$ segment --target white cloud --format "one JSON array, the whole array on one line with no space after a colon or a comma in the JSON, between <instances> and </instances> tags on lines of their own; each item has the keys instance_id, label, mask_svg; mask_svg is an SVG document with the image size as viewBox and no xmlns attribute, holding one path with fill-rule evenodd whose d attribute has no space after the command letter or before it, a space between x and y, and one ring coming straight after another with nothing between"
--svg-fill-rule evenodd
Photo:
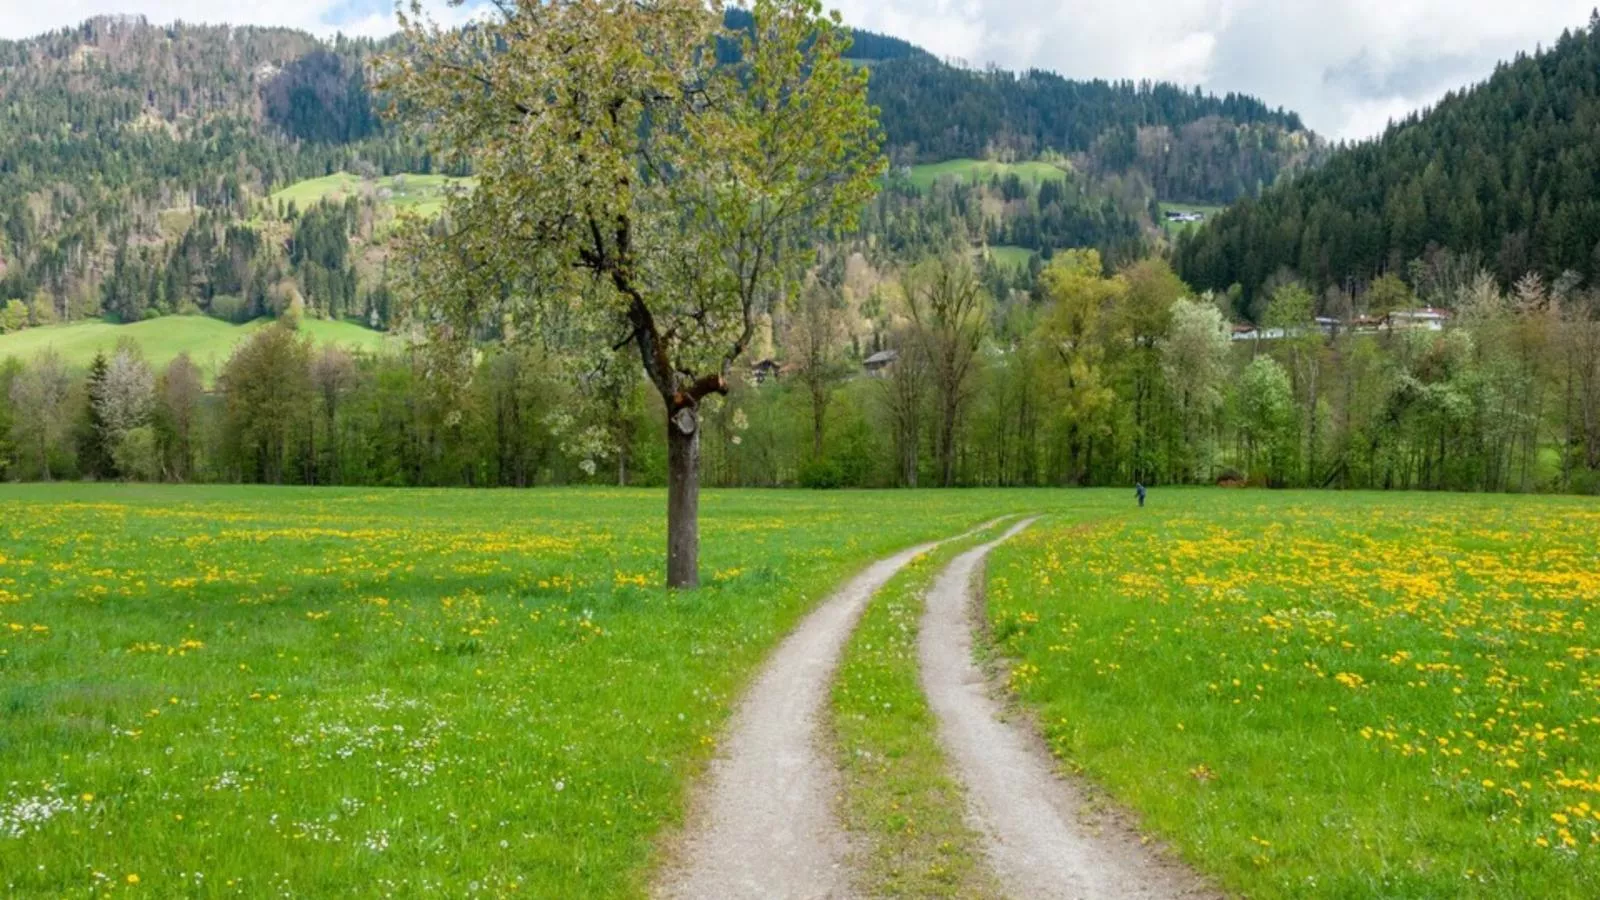
<instances>
[{"instance_id":1,"label":"white cloud","mask_svg":"<svg viewBox=\"0 0 1600 900\"><path fill-rule=\"evenodd\" d=\"M1389 119L1434 102L1448 90L1488 77L1497 61L1554 41L1563 29L1585 24L1593 0L1253 0L832 0L852 24L908 39L940 55L959 58L975 65L1052 69L1070 77L1169 79L1223 93L1238 90L1302 113L1310 126L1332 137L1359 138L1378 132ZM109 13L137 13L161 23L175 19L278 25L315 31L378 35L394 31L390 0L238 0L224 5L215 0L0 0L0 37L23 37ZM439 0L427 4L443 21L460 21L469 14Z\"/></svg>"},{"instance_id":2,"label":"white cloud","mask_svg":"<svg viewBox=\"0 0 1600 900\"><path fill-rule=\"evenodd\" d=\"M235 0L225 4L214 0L58 0L46 4L23 0L0 0L0 38L22 38L73 25L98 15L142 15L153 22L163 24L178 20L197 23L250 24L296 28L327 36L339 31L352 35L384 36L397 30L392 0ZM444 0L426 0L423 7L444 24L465 21L472 14L470 9L450 7Z\"/></svg>"},{"instance_id":3,"label":"white cloud","mask_svg":"<svg viewBox=\"0 0 1600 900\"><path fill-rule=\"evenodd\" d=\"M1380 131L1388 120L1437 101L1445 92L1489 77L1497 61L1554 41L1564 28L1584 26L1595 0L1328 0L994 0L961 3L945 0L835 0L851 23L910 39L941 55L959 56L975 65L1052 69L1070 77L1169 79L1223 93L1237 90L1302 113L1310 126L1334 138L1361 138Z\"/></svg>"}]
</instances>

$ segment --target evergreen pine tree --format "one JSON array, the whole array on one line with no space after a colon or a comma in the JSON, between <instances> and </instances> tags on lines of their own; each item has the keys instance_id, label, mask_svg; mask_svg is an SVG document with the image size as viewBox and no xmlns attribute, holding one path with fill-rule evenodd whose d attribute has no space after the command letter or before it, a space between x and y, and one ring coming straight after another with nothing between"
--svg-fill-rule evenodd
<instances>
[{"instance_id":1,"label":"evergreen pine tree","mask_svg":"<svg viewBox=\"0 0 1600 900\"><path fill-rule=\"evenodd\" d=\"M114 477L115 471L108 439L108 429L101 412L102 401L109 364L104 352L97 352L89 367L86 383L86 398L83 415L78 425L77 444L80 470L85 477L100 479Z\"/></svg>"}]
</instances>

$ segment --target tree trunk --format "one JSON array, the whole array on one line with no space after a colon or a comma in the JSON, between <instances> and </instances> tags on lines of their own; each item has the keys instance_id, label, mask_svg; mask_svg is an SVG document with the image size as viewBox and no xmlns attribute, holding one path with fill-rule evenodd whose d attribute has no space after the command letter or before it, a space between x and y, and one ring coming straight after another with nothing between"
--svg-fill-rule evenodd
<instances>
[{"instance_id":1,"label":"tree trunk","mask_svg":"<svg viewBox=\"0 0 1600 900\"><path fill-rule=\"evenodd\" d=\"M957 411L948 393L941 420L938 447L941 471L941 487L948 488L954 486L955 461L955 449L954 442Z\"/></svg>"},{"instance_id":2,"label":"tree trunk","mask_svg":"<svg viewBox=\"0 0 1600 900\"><path fill-rule=\"evenodd\" d=\"M693 408L683 407L674 415L669 412L667 424L668 459L668 539L667 584L670 588L694 588L698 586L698 501L700 474L700 421Z\"/></svg>"},{"instance_id":3,"label":"tree trunk","mask_svg":"<svg viewBox=\"0 0 1600 900\"><path fill-rule=\"evenodd\" d=\"M820 460L823 454L826 408L828 399L826 385L819 382L812 384L811 391L813 422L813 458Z\"/></svg>"}]
</instances>

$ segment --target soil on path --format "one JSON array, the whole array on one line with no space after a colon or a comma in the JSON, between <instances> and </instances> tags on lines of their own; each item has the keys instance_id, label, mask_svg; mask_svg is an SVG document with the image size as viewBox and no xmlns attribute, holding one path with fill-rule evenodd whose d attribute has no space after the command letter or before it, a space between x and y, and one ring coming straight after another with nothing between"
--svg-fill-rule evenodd
<instances>
[{"instance_id":1,"label":"soil on path","mask_svg":"<svg viewBox=\"0 0 1600 900\"><path fill-rule=\"evenodd\" d=\"M1070 779L1059 776L1055 761L1030 725L1013 716L1008 722L1005 705L973 659L974 580L990 550L1033 523L1031 519L1017 524L996 540L960 555L940 574L929 593L919 636L919 654L924 691L938 722L940 740L967 795L968 816L984 841L986 858L1009 894L1020 899L1071 898L1075 900L1163 900L1220 896L1193 873L1143 843L1138 833L1113 813L1103 812L1090 822L1086 795Z\"/></svg>"},{"instance_id":2,"label":"soil on path","mask_svg":"<svg viewBox=\"0 0 1600 900\"><path fill-rule=\"evenodd\" d=\"M848 842L836 816L837 774L820 732L821 712L845 645L871 596L911 561L944 541L915 546L871 565L810 614L776 650L734 714L696 802L687 833L655 893L661 897L700 900L728 898L839 898L851 895L847 866ZM968 534L994 526L991 522Z\"/></svg>"}]
</instances>

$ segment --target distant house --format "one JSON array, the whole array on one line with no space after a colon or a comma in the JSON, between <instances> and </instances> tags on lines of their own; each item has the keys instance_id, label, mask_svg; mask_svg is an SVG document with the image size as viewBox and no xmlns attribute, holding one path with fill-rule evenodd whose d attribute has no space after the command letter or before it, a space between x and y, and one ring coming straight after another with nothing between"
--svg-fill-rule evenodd
<instances>
[{"instance_id":1,"label":"distant house","mask_svg":"<svg viewBox=\"0 0 1600 900\"><path fill-rule=\"evenodd\" d=\"M881 351L870 356L863 362L863 367L869 373L876 375L898 360L898 351L891 349Z\"/></svg>"},{"instance_id":2,"label":"distant house","mask_svg":"<svg viewBox=\"0 0 1600 900\"><path fill-rule=\"evenodd\" d=\"M1197 223L1205 221L1205 213L1197 211L1169 210L1165 212L1165 217L1168 222L1177 223Z\"/></svg>"},{"instance_id":3,"label":"distant house","mask_svg":"<svg viewBox=\"0 0 1600 900\"><path fill-rule=\"evenodd\" d=\"M1429 307L1418 309L1393 311L1386 317L1385 326L1390 330L1415 330L1442 331L1450 316L1449 311Z\"/></svg>"},{"instance_id":4,"label":"distant house","mask_svg":"<svg viewBox=\"0 0 1600 900\"><path fill-rule=\"evenodd\" d=\"M1315 318L1318 329L1328 336L1332 337L1337 335L1339 331L1343 328L1344 324L1339 318L1320 316Z\"/></svg>"}]
</instances>

